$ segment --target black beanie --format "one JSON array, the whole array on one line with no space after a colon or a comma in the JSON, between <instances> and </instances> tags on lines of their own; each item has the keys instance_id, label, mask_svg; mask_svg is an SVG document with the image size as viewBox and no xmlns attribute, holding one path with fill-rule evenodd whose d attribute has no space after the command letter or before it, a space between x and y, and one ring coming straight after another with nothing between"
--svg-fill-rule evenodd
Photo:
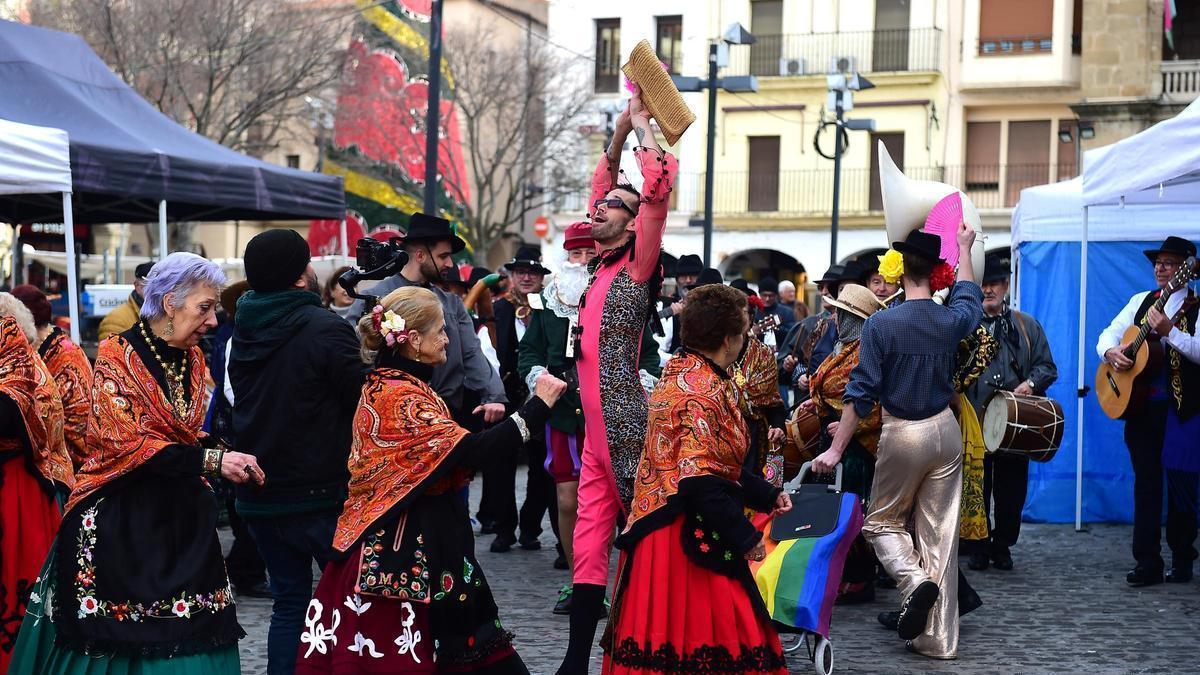
<instances>
[{"instance_id":1,"label":"black beanie","mask_svg":"<svg viewBox=\"0 0 1200 675\"><path fill-rule=\"evenodd\" d=\"M310 261L310 252L308 244L300 234L291 229L269 229L255 236L248 242L244 257L246 278L253 290L261 293L279 291L289 288L305 273Z\"/></svg>"}]
</instances>

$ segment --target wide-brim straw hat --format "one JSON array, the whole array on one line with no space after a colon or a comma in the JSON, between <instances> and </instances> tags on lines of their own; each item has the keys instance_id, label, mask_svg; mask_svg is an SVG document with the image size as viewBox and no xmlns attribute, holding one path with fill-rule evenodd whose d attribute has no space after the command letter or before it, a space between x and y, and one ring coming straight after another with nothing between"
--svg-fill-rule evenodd
<instances>
[{"instance_id":1,"label":"wide-brim straw hat","mask_svg":"<svg viewBox=\"0 0 1200 675\"><path fill-rule=\"evenodd\" d=\"M627 63L622 66L623 74L641 89L641 97L652 118L657 122L665 137L668 145L674 146L686 130L696 119L696 115L689 109L680 93L649 42L643 38L634 48Z\"/></svg>"},{"instance_id":2,"label":"wide-brim straw hat","mask_svg":"<svg viewBox=\"0 0 1200 675\"><path fill-rule=\"evenodd\" d=\"M846 284L841 289L837 299L825 299L823 303L847 311L865 320L878 311L885 307L868 288L856 284Z\"/></svg>"}]
</instances>

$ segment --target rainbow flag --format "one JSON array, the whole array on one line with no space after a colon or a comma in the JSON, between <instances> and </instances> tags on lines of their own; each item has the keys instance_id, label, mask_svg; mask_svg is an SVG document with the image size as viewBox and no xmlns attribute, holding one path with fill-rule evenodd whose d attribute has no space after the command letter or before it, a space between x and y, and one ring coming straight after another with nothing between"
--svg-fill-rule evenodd
<instances>
[{"instance_id":1,"label":"rainbow flag","mask_svg":"<svg viewBox=\"0 0 1200 675\"><path fill-rule=\"evenodd\" d=\"M831 493L828 498L840 500L837 523L832 532L820 537L803 537L776 542L768 537L772 520L766 516L755 518L753 522L763 533L767 554L761 563L751 563L751 570L771 618L778 623L811 632L828 638L832 611L837 595L847 554L863 523L863 515L859 496L852 493Z\"/></svg>"}]
</instances>

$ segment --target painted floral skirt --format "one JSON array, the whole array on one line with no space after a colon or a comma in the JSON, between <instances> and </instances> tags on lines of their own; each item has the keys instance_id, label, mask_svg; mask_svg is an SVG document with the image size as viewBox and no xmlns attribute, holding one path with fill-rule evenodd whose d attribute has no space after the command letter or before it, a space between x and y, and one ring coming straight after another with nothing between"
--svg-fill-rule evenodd
<instances>
[{"instance_id":1,"label":"painted floral skirt","mask_svg":"<svg viewBox=\"0 0 1200 675\"><path fill-rule=\"evenodd\" d=\"M52 548L32 589L27 612L23 621L10 666L9 673L34 673L41 675L236 675L241 672L237 644L216 648L210 651L171 657L158 657L127 654L88 654L56 644L57 633L55 624L56 612L76 610L68 601L62 606L58 596L55 570L56 554Z\"/></svg>"},{"instance_id":2,"label":"painted floral skirt","mask_svg":"<svg viewBox=\"0 0 1200 675\"><path fill-rule=\"evenodd\" d=\"M295 672L299 675L393 673L473 673L527 675L529 671L512 647L512 636L501 624L490 588L474 554L474 537L465 503L454 491L418 498L409 509L373 526L345 559L332 561L326 567L307 610Z\"/></svg>"}]
</instances>

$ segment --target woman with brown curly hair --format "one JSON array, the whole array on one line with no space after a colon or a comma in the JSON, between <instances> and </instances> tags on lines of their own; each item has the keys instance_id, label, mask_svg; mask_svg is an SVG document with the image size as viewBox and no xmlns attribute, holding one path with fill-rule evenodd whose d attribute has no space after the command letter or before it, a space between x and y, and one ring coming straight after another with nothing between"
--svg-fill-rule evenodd
<instances>
[{"instance_id":1,"label":"woman with brown curly hair","mask_svg":"<svg viewBox=\"0 0 1200 675\"><path fill-rule=\"evenodd\" d=\"M375 366L366 379L353 423L349 493L335 531L334 546L340 558L328 564L306 613L296 673L448 672L528 673L500 620L492 594L474 553L474 537L466 505L458 493L487 461L530 441L531 431L544 427L550 410L567 385L547 373L535 380L534 395L519 411L485 432L471 433L454 422L446 404L427 384L435 366L446 362L447 335L441 302L431 290L411 285L392 291L359 324L364 361Z\"/></svg>"},{"instance_id":2,"label":"woman with brown curly hair","mask_svg":"<svg viewBox=\"0 0 1200 675\"><path fill-rule=\"evenodd\" d=\"M748 567L748 560L763 560L765 549L760 535L743 513L746 506L762 512L784 513L792 506L789 497L743 466L749 442L747 426L739 410L739 393L728 370L740 353L750 324L743 292L716 283L691 290L680 317L683 349L668 362L650 400L646 445L637 470L630 521L616 543L623 553L606 650L604 673L680 672L785 673L786 665L779 640Z\"/></svg>"}]
</instances>

